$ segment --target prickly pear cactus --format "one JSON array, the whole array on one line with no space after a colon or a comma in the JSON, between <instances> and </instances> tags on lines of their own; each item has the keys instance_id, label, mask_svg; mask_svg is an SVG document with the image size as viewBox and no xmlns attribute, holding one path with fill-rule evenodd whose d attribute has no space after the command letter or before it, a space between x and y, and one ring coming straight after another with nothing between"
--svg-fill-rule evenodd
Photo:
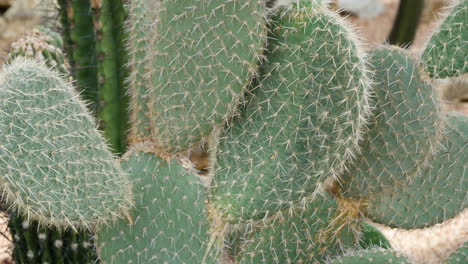
<instances>
[{"instance_id":1,"label":"prickly pear cactus","mask_svg":"<svg viewBox=\"0 0 468 264\"><path fill-rule=\"evenodd\" d=\"M177 0L163 0L160 7L154 36L150 41L150 45L154 47L150 64L151 69L149 73L152 83L148 93L148 101L151 118L152 138L161 150L169 152L179 152L192 147L199 142L218 124L228 119L241 99L244 90L255 72L264 39L265 23L264 1L260 0L235 1L215 0L211 1L197 0L183 5Z\"/></svg>"},{"instance_id":2,"label":"prickly pear cactus","mask_svg":"<svg viewBox=\"0 0 468 264\"><path fill-rule=\"evenodd\" d=\"M15 60L3 72L0 89L0 133L7 143L0 145L0 173L7 200L19 213L39 219L41 225L87 226L96 234L97 252L102 263L215 263L227 256L238 263L410 263L391 249L376 249L381 243L373 242L370 249L363 249L361 226L362 216L389 226L412 228L423 227L438 223L466 208L467 140L467 118L441 112L423 59L397 48L382 47L365 55L351 28L318 1L295 1L287 7L271 8L271 1L243 0L150 1L134 0L130 2L129 39L132 126L130 150L118 161L108 150L88 111L70 84L42 65L26 60ZM184 151L207 141L210 157L207 181L197 174ZM459 12L456 8L443 27L455 32L460 22L452 22ZM459 64L453 64L456 72L463 71Z\"/></svg>"},{"instance_id":3,"label":"prickly pear cactus","mask_svg":"<svg viewBox=\"0 0 468 264\"><path fill-rule=\"evenodd\" d=\"M105 222L117 215L121 215L129 209L132 200L126 175L117 164L96 127L93 120L71 85L67 83L54 71L35 61L18 58L9 65L3 68L0 89L0 133L6 140L0 151L0 170L4 191L4 198L25 213L31 219L38 220L40 224L60 227L71 226L81 226L90 227L96 223Z\"/></svg>"},{"instance_id":4,"label":"prickly pear cactus","mask_svg":"<svg viewBox=\"0 0 468 264\"><path fill-rule=\"evenodd\" d=\"M422 57L427 71L433 78L442 78L459 76L468 72L468 33L465 26L468 24L468 0L460 0L458 1L453 1L454 7L436 33L430 39L424 52Z\"/></svg>"},{"instance_id":5,"label":"prickly pear cactus","mask_svg":"<svg viewBox=\"0 0 468 264\"><path fill-rule=\"evenodd\" d=\"M260 219L290 206L296 201L316 191L319 187L319 183L330 177L336 178L343 170L346 161L355 155L369 107L368 97L370 82L365 74L367 70L361 53L354 40L354 35L346 28L338 17L323 8L303 4L291 10L280 9L270 23L270 41L265 54L267 63L260 67L260 77L253 82L248 103L240 109L240 115L227 125L227 129L221 133L218 145L212 200L227 218L238 219Z\"/></svg>"},{"instance_id":6,"label":"prickly pear cactus","mask_svg":"<svg viewBox=\"0 0 468 264\"><path fill-rule=\"evenodd\" d=\"M128 172L134 188L136 207L130 211L130 219L122 219L109 227L104 227L97 231L97 244L100 260L105 263L130 263L134 260L145 263L216 263L216 244L210 244L209 224L207 218L205 202L206 191L199 181L192 168L186 168L174 161L167 162L155 156L151 151L152 146L137 143L122 159L122 166Z\"/></svg>"},{"instance_id":7,"label":"prickly pear cactus","mask_svg":"<svg viewBox=\"0 0 468 264\"><path fill-rule=\"evenodd\" d=\"M75 230L69 227L64 231L54 227L45 227L36 221L28 219L19 214L17 210L5 210L8 212L9 224L8 226L13 239L14 247L12 258L17 263L49 263L53 262L94 263L96 257L94 253L92 236L88 230ZM30 58L45 64L48 68L59 72L66 81L70 78L70 74L68 70L68 65L61 51L63 47L63 42L60 35L46 28L38 26L33 32L20 39L12 45L8 60L10 63L17 58Z\"/></svg>"}]
</instances>

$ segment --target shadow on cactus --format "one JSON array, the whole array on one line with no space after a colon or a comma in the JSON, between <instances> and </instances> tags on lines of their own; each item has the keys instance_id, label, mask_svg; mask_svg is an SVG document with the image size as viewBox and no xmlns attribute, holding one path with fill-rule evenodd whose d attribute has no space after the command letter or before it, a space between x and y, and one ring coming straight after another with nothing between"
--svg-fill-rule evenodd
<instances>
[{"instance_id":1,"label":"shadow on cactus","mask_svg":"<svg viewBox=\"0 0 468 264\"><path fill-rule=\"evenodd\" d=\"M86 106L72 86L56 72L33 60L16 59L4 67L0 88L0 132L5 140L0 149L0 172L6 201L23 215L38 220L41 225L62 228L87 227L95 233L98 257L102 263L217 263L222 256L228 256L237 263L410 263L406 257L390 249L376 248L381 242L360 243L361 219L366 217L384 225L407 228L419 228L439 223L466 208L468 126L466 117L441 112L426 68L431 62L426 56L416 57L397 47L381 47L365 55L352 29L324 5L314 1L296 1L288 7L267 8L266 1L251 0L163 1L133 0L130 4L129 33L131 116L131 147L119 161L109 150ZM210 153L209 180L203 180L187 157L193 147L206 142ZM446 31L458 32L458 16L466 15L466 1L461 1L434 39L444 40ZM430 53L444 52L457 41L449 41L443 45L430 45ZM451 74L465 73L466 69L454 62ZM468 45L451 47L466 56ZM452 259L461 259L462 248Z\"/></svg>"}]
</instances>

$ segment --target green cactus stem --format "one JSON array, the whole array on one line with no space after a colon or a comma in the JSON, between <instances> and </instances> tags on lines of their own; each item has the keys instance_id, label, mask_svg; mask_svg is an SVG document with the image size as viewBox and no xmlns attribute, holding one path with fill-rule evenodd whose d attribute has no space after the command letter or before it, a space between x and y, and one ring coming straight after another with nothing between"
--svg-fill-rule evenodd
<instances>
[{"instance_id":1,"label":"green cactus stem","mask_svg":"<svg viewBox=\"0 0 468 264\"><path fill-rule=\"evenodd\" d=\"M122 0L104 0L93 7L95 19L96 43L96 53L99 85L98 90L98 115L101 123L100 127L112 150L117 153L122 153L125 149L125 138L124 131L127 119L126 116L126 105L124 80L124 70L126 63L126 53L123 47L122 30L118 30L122 25L125 19Z\"/></svg>"},{"instance_id":2,"label":"green cactus stem","mask_svg":"<svg viewBox=\"0 0 468 264\"><path fill-rule=\"evenodd\" d=\"M66 54L69 60L72 70L72 77L76 80L76 84L82 95L84 100L86 100L92 112L96 114L98 107L98 78L97 69L96 46L96 39L93 21L93 15L91 7L91 1L75 0L57 0L61 10L60 13L62 23L65 48Z\"/></svg>"},{"instance_id":3,"label":"green cactus stem","mask_svg":"<svg viewBox=\"0 0 468 264\"><path fill-rule=\"evenodd\" d=\"M161 1L147 0L135 0L130 2L129 7L129 17L127 23L127 28L129 29L127 46L130 51L129 68L130 72L129 77L129 91L131 95L130 108L130 115L131 127L128 141L131 143L144 142L151 139L151 132L149 110L149 93L151 82L145 75L149 69L149 64L151 60L151 49L147 48L152 44L148 32L154 31L154 23L157 23L157 12L160 8Z\"/></svg>"}]
</instances>

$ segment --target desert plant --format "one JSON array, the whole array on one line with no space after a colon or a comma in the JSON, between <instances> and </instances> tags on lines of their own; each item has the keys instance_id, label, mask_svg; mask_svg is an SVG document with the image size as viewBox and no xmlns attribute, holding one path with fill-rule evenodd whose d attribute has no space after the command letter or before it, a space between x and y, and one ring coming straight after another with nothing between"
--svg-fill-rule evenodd
<instances>
[{"instance_id":1,"label":"desert plant","mask_svg":"<svg viewBox=\"0 0 468 264\"><path fill-rule=\"evenodd\" d=\"M448 42L442 45L432 44L421 58L396 47L381 47L365 55L357 37L345 22L319 2L302 0L285 7L267 7L264 0L225 1L217 0L176 1L131 0L129 4L129 34L131 114L131 147L118 163L110 151L79 95L69 83L43 64L19 58L3 68L0 89L0 133L6 142L0 149L0 172L5 200L26 217L37 220L40 225L62 228L90 228L96 235L97 254L103 263L217 263L223 250L238 263L363 263L408 262L391 250L371 249L358 251L362 216L393 227L415 228L436 224L466 208L466 187L468 128L467 117L441 113L429 76L423 69L431 69L431 76L440 77L442 69L451 76L467 71L462 61L468 53L464 33L456 18L466 16L468 0L461 1L439 32L431 38L430 43ZM206 144L210 153L209 179L203 181L186 155L200 144ZM435 66L435 55L455 49L460 56L444 67Z\"/></svg>"},{"instance_id":2,"label":"desert plant","mask_svg":"<svg viewBox=\"0 0 468 264\"><path fill-rule=\"evenodd\" d=\"M13 259L18 263L93 263L96 259L92 245L92 235L86 230L78 231L68 227L64 232L53 227L45 227L36 221L27 219L20 214L14 209L12 210L6 210L9 218L9 228L14 244ZM69 70L69 66L62 52L63 46L63 41L59 34L41 26L37 26L33 31L12 44L8 59L10 63L14 60L20 58L28 58L43 63L50 69L59 73L64 80L70 80L71 76Z\"/></svg>"}]
</instances>

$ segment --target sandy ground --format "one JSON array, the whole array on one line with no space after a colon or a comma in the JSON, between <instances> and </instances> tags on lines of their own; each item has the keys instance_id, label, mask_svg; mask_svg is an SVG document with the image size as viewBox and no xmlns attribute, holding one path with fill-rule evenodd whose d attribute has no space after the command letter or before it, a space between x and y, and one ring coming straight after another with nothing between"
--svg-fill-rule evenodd
<instances>
[{"instance_id":1,"label":"sandy ground","mask_svg":"<svg viewBox=\"0 0 468 264\"><path fill-rule=\"evenodd\" d=\"M465 210L462 214L455 218L430 228L410 231L379 226L381 230L389 239L394 248L409 255L414 263L425 263L429 264L438 263L468 238L468 210ZM50 16L49 10L54 7L45 0L0 0L0 6L9 3L13 3L13 7L0 17L0 64L7 53L11 43L41 21L37 15L37 10L41 10ZM392 27L398 4L398 0L380 0L385 6L384 13L377 17L370 19L361 19L350 15L347 20L354 25L359 34L364 38L367 48L384 43ZM436 16L433 11L438 12L444 4L444 0L426 0L428 8L424 11L424 15L413 46L412 51L417 52L424 44L430 33L437 26ZM448 98L448 102L444 106L445 111L458 111L468 115L468 103L461 103L460 96L453 98ZM4 237L0 236L0 264L9 259L9 253L12 244ZM0 215L0 231L6 230L6 219ZM450 83L445 83L440 87L451 87ZM468 92L464 98L468 100Z\"/></svg>"}]
</instances>

